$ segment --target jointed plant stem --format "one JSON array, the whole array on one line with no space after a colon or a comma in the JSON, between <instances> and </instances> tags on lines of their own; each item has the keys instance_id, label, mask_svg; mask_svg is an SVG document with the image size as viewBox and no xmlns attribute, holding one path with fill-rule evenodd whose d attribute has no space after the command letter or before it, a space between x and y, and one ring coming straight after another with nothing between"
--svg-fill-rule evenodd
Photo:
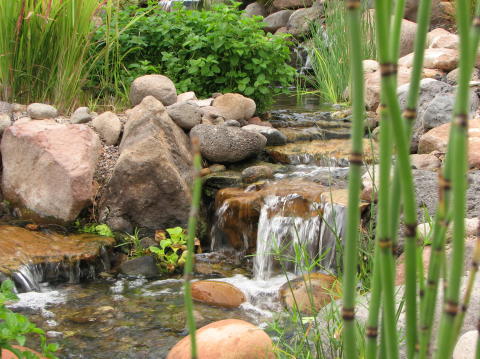
<instances>
[{"instance_id":1,"label":"jointed plant stem","mask_svg":"<svg viewBox=\"0 0 480 359\"><path fill-rule=\"evenodd\" d=\"M344 322L344 330L343 337L345 358L357 358L355 327L355 306L357 259L357 251L359 236L360 210L359 211L360 193L361 167L363 162L363 152L362 139L363 135L364 103L363 73L361 43L361 0L345 0L347 11L348 30L351 61L351 93L353 112L352 137L352 150L350 159L349 188L346 235L345 242L343 289L343 302L342 315Z\"/></svg>"},{"instance_id":2,"label":"jointed plant stem","mask_svg":"<svg viewBox=\"0 0 480 359\"><path fill-rule=\"evenodd\" d=\"M190 335L191 345L191 359L197 359L196 332L196 328L193 310L193 303L191 291L191 285L190 281L193 269L194 251L194 244L196 232L197 222L201 199L201 195L202 181L200 175L200 171L202 167L201 158L199 148L198 139L194 138L192 141L192 145L194 152L193 162L195 174L193 182L192 201L188 223L187 244L187 256L184 271L184 298L186 310L188 327Z\"/></svg>"}]
</instances>

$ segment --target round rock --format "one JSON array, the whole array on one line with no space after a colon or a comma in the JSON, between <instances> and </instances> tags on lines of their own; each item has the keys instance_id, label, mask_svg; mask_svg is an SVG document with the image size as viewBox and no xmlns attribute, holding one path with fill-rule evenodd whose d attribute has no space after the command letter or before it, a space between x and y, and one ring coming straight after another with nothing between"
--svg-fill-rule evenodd
<instances>
[{"instance_id":1,"label":"round rock","mask_svg":"<svg viewBox=\"0 0 480 359\"><path fill-rule=\"evenodd\" d=\"M219 126L202 124L194 127L190 133L190 138L198 137L200 144L200 150L203 157L211 162L222 163L232 163L240 161L258 154L263 150L266 144L267 140L263 135L253 132L245 131L241 128L226 126Z\"/></svg>"},{"instance_id":2,"label":"round rock","mask_svg":"<svg viewBox=\"0 0 480 359\"><path fill-rule=\"evenodd\" d=\"M166 108L169 115L176 124L183 129L188 130L201 123L202 118L202 114L199 107L197 105L186 102L178 103L171 105Z\"/></svg>"},{"instance_id":3,"label":"round rock","mask_svg":"<svg viewBox=\"0 0 480 359\"><path fill-rule=\"evenodd\" d=\"M211 305L233 308L237 307L241 304L246 301L245 295L237 288L229 283L217 281L203 280L192 283L192 296L194 300Z\"/></svg>"},{"instance_id":4,"label":"round rock","mask_svg":"<svg viewBox=\"0 0 480 359\"><path fill-rule=\"evenodd\" d=\"M145 75L134 80L131 86L129 97L132 105L135 106L139 104L144 98L151 95L161 102L165 107L173 104L177 101L177 97L175 85L168 77L161 75Z\"/></svg>"},{"instance_id":5,"label":"round rock","mask_svg":"<svg viewBox=\"0 0 480 359\"><path fill-rule=\"evenodd\" d=\"M108 111L98 116L94 119L92 123L94 128L100 135L104 140L107 145L115 145L118 141L122 128L122 124L119 118L113 113Z\"/></svg>"},{"instance_id":6,"label":"round rock","mask_svg":"<svg viewBox=\"0 0 480 359\"><path fill-rule=\"evenodd\" d=\"M273 352L273 344L270 338L263 330L248 322L236 319L228 319L211 323L203 327L196 331L196 337L198 353L198 359L268 359L276 358ZM171 350L167 356L167 359L191 359L190 344L190 337L188 336L177 343Z\"/></svg>"},{"instance_id":7,"label":"round rock","mask_svg":"<svg viewBox=\"0 0 480 359\"><path fill-rule=\"evenodd\" d=\"M87 123L91 121L92 119L92 115L89 108L87 107L81 107L77 109L76 109L72 115L71 114L70 122L73 124Z\"/></svg>"},{"instance_id":8,"label":"round rock","mask_svg":"<svg viewBox=\"0 0 480 359\"><path fill-rule=\"evenodd\" d=\"M254 114L256 109L256 105L253 100L242 95L237 93L228 93L226 94L217 96L214 99L212 106L218 108L226 120L232 119L237 121L250 119Z\"/></svg>"},{"instance_id":9,"label":"round rock","mask_svg":"<svg viewBox=\"0 0 480 359\"><path fill-rule=\"evenodd\" d=\"M32 103L34 104L30 104L27 108L27 113L30 118L39 120L40 119L49 119L54 118L58 116L58 112L56 108L50 105L46 104L36 103Z\"/></svg>"}]
</instances>

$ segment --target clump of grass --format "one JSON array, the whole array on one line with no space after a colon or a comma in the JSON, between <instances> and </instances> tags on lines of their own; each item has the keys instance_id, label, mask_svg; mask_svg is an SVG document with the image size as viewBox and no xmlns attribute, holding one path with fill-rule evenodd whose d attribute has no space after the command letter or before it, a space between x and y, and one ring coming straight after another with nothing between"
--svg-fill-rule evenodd
<instances>
[{"instance_id":1,"label":"clump of grass","mask_svg":"<svg viewBox=\"0 0 480 359\"><path fill-rule=\"evenodd\" d=\"M92 18L101 5L99 0L11 0L0 2L0 99L12 102L30 103L35 101L54 103L64 110L71 109L77 102L89 63L87 59L90 35L92 31Z\"/></svg>"}]
</instances>

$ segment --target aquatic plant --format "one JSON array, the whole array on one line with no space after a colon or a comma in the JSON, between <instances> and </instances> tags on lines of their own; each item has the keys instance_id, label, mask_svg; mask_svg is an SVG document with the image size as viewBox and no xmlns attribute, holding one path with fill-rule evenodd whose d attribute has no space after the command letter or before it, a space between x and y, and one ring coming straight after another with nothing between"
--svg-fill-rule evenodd
<instances>
[{"instance_id":1,"label":"aquatic plant","mask_svg":"<svg viewBox=\"0 0 480 359\"><path fill-rule=\"evenodd\" d=\"M155 237L159 244L158 246L150 246L149 251L154 254L158 261L161 269L167 272L172 272L179 266L184 264L187 253L187 235L185 230L180 227L173 228L170 228L165 231L156 231Z\"/></svg>"},{"instance_id":2,"label":"aquatic plant","mask_svg":"<svg viewBox=\"0 0 480 359\"><path fill-rule=\"evenodd\" d=\"M94 54L105 51L105 56L98 60L92 73L90 86L105 97L112 96L120 100L124 98L131 82L137 77L145 74L158 73L168 76L175 84L178 92L195 91L198 96L210 97L213 92L238 92L254 99L260 112L272 102L273 95L282 91L291 84L295 71L288 63L290 55L288 35L265 34L261 17L246 17L237 9L238 3L234 6L214 5L211 10L190 10L178 8L171 12L159 11L158 5L152 4L146 8L131 7L115 11L107 9L105 17L105 24L97 29L94 45L90 51Z\"/></svg>"},{"instance_id":3,"label":"aquatic plant","mask_svg":"<svg viewBox=\"0 0 480 359\"><path fill-rule=\"evenodd\" d=\"M53 359L57 358L53 353L58 350L58 345L53 343L47 343L44 331L33 324L24 316L13 312L6 307L6 303L18 300L18 297L13 293L14 285L11 280L6 280L0 284L0 355L3 348L12 352L20 359L34 359L39 357L35 354L28 351L24 351L15 345L25 346L27 340L27 336L34 335L40 340L40 344L43 355L48 358Z\"/></svg>"},{"instance_id":4,"label":"aquatic plant","mask_svg":"<svg viewBox=\"0 0 480 359\"><path fill-rule=\"evenodd\" d=\"M92 18L101 3L97 0L17 0L0 2L0 78L0 99L11 102L29 103L34 102L46 102L55 103L60 109L67 110L75 105L84 83L85 76L89 66L88 56L89 40L92 29Z\"/></svg>"}]
</instances>

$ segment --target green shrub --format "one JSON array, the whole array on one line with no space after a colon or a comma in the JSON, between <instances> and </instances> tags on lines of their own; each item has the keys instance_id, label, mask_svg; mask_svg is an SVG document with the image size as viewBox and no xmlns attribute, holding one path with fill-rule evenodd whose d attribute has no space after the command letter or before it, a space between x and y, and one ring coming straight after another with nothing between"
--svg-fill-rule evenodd
<instances>
[{"instance_id":1,"label":"green shrub","mask_svg":"<svg viewBox=\"0 0 480 359\"><path fill-rule=\"evenodd\" d=\"M212 10L189 10L178 8L172 12L162 11L156 4L145 8L130 7L107 15L104 26L99 28L95 36L96 45L92 50L95 54L108 47L111 56L107 56L96 64L96 70L92 77L92 83L100 89L109 86L114 96L120 95L136 77L146 74L159 73L166 75L175 82L178 92L195 91L198 96L209 97L215 92L238 92L254 99L260 111L264 110L272 101L273 95L280 92L292 82L295 70L287 64L290 54L286 35L273 35L264 33L261 17L250 18L243 16L237 5L231 7L221 4L212 6ZM101 83L107 78L110 83Z\"/></svg>"}]
</instances>

